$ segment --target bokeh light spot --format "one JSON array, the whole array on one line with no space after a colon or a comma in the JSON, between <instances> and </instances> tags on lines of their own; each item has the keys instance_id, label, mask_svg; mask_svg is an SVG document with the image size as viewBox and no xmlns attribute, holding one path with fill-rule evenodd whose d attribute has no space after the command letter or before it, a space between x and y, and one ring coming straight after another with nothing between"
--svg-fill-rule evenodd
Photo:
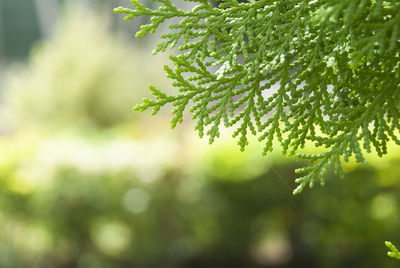
<instances>
[{"instance_id":1,"label":"bokeh light spot","mask_svg":"<svg viewBox=\"0 0 400 268\"><path fill-rule=\"evenodd\" d=\"M144 211L148 208L150 202L150 198L149 194L145 191L141 189L137 188L133 188L126 192L124 196L123 197L122 201L124 208L131 212L135 214L140 213Z\"/></svg>"},{"instance_id":2,"label":"bokeh light spot","mask_svg":"<svg viewBox=\"0 0 400 268\"><path fill-rule=\"evenodd\" d=\"M127 249L131 242L131 233L128 227L118 222L105 221L105 222L97 222L92 230L92 239L97 248L104 253L111 256L117 256L123 253L124 250Z\"/></svg>"},{"instance_id":3,"label":"bokeh light spot","mask_svg":"<svg viewBox=\"0 0 400 268\"><path fill-rule=\"evenodd\" d=\"M382 194L375 197L372 202L371 209L371 213L373 218L378 219L380 220L389 218L397 214L396 212L397 210L396 203L392 195L386 194Z\"/></svg>"}]
</instances>

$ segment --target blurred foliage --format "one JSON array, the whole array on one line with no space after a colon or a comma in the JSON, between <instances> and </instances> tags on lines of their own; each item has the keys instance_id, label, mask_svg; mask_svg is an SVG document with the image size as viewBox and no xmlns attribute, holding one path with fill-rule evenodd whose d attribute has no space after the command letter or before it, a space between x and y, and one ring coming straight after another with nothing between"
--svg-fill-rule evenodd
<instances>
[{"instance_id":1,"label":"blurred foliage","mask_svg":"<svg viewBox=\"0 0 400 268\"><path fill-rule=\"evenodd\" d=\"M9 75L9 89L6 97L8 117L12 117L25 129L31 125L35 128L39 125L51 127L70 125L98 128L111 127L133 117L132 107L138 100L138 91L146 87L150 78L163 81L159 60L153 63L146 58L146 65L142 64L144 60L140 52L134 50L125 44L115 36L110 36L108 29L107 16L100 20L86 9L68 8L62 25L51 42L44 42L38 45L33 51L29 65Z\"/></svg>"},{"instance_id":2,"label":"blurred foliage","mask_svg":"<svg viewBox=\"0 0 400 268\"><path fill-rule=\"evenodd\" d=\"M287 183L298 163L259 156L255 147L239 155L233 145L225 142L211 150L203 145L194 145L196 137L192 136L182 139L156 134L136 140L115 136L112 140L104 139L94 141L89 137L43 137L34 142L23 135L13 140L4 137L0 146L5 155L0 159L0 236L0 267L7 267L333 267L396 267L397 263L384 257L386 250L381 241L384 236L399 241L399 182L381 187L378 171L371 167L351 171L347 181L329 180L329 187L318 188L298 197L292 197L291 192L295 185ZM260 166L245 177L246 169L255 163Z\"/></svg>"},{"instance_id":3,"label":"blurred foliage","mask_svg":"<svg viewBox=\"0 0 400 268\"><path fill-rule=\"evenodd\" d=\"M212 147L207 147L207 141L199 140L190 129L166 133L168 123L161 117L151 126L129 112L148 80L162 79L163 73L158 71L160 63L144 64L141 56L108 32L103 16L99 22L87 11L74 10L67 13L64 23L53 41L40 44L33 52L29 65L8 74L8 88L4 95L1 118L3 135L0 140L0 267L53 267L102 268L125 267L293 267L300 268L327 267L398 267L397 261L385 257L382 239L389 238L400 242L399 224L400 182L399 178L400 154L392 152L391 159L369 162L376 165L356 169L351 165L347 166L349 180L343 181L328 179L329 187L319 188L296 197L291 194L294 188L292 171L303 163L281 158L274 154L262 158L255 142L243 154L236 149L234 140L220 140Z\"/></svg>"}]
</instances>

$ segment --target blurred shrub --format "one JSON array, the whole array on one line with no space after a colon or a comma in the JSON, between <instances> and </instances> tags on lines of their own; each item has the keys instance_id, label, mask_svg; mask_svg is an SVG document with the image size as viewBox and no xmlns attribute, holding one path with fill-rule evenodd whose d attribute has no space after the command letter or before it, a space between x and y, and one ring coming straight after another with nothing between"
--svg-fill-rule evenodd
<instances>
[{"instance_id":1,"label":"blurred shrub","mask_svg":"<svg viewBox=\"0 0 400 268\"><path fill-rule=\"evenodd\" d=\"M0 149L8 155L0 160L0 257L0 267L297 267L396 267L397 263L386 257L382 239L389 237L395 240L400 240L398 208L400 183L387 186L379 185L378 172L371 168L353 170L346 181L330 180L328 187L316 188L300 196L292 197L291 190L296 186L289 182L296 163L263 157L257 155L258 147L236 155L236 149L228 144L211 150L190 144L197 138L178 139L165 138L155 135L136 141L118 138L92 141L86 137L52 138L26 143L21 136L11 144L9 138L0 142ZM243 167L262 161L269 163L246 177L231 179L231 174L241 174ZM13 147L25 149L18 152ZM221 173L220 166L227 170ZM119 161L112 160L119 156Z\"/></svg>"},{"instance_id":2,"label":"blurred shrub","mask_svg":"<svg viewBox=\"0 0 400 268\"><path fill-rule=\"evenodd\" d=\"M29 65L21 70L15 70L8 75L8 87L5 96L7 107L4 113L14 125L24 129L30 126L37 127L41 125L53 128L69 126L103 128L115 125L133 117L132 106L138 102L137 96L142 95L150 80L165 79L160 62L152 62L146 57L146 65L139 49L135 50L133 46L123 42L117 35L110 33L106 14L97 14L78 5L67 9L65 17L52 41L44 41L33 50Z\"/></svg>"}]
</instances>

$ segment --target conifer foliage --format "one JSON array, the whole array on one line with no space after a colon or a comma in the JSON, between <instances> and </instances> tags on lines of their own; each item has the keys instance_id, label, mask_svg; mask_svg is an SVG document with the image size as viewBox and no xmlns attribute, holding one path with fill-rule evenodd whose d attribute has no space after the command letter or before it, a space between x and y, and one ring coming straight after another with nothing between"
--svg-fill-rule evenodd
<instances>
[{"instance_id":1,"label":"conifer foliage","mask_svg":"<svg viewBox=\"0 0 400 268\"><path fill-rule=\"evenodd\" d=\"M234 128L240 149L244 150L248 142L248 135L255 134L263 145L263 153L271 151L274 138L281 144L284 154L297 156L310 160L311 164L295 171L304 175L295 181L299 184L294 193L300 193L307 184L311 187L316 183L324 184L328 171L332 170L342 177L341 160L348 161L353 155L357 162L365 163L364 153L373 150L380 156L387 154L387 144L391 140L399 145L400 89L400 2L376 0L337 0L333 1L299 0L250 0L245 2L234 0L184 0L196 4L192 10L182 10L169 0L152 0L160 4L156 10L148 8L138 0L131 0L134 8L118 7L114 12L126 14L126 21L141 16L151 16L151 23L143 25L136 35L138 37L154 33L161 24L175 18L169 25L170 32L161 35L162 40L155 49L154 54L176 47L180 53L170 56L175 68L165 66L165 71L177 89L177 95L168 95L154 86L149 86L155 99L146 99L134 109L142 111L149 109L155 114L165 105L172 104L174 108L171 123L173 127L182 122L185 110L191 112L200 137L207 135L211 144L220 134L219 128L223 125ZM297 154L307 141L325 149L321 154Z\"/></svg>"},{"instance_id":2,"label":"conifer foliage","mask_svg":"<svg viewBox=\"0 0 400 268\"><path fill-rule=\"evenodd\" d=\"M385 245L391 250L387 253L389 257L395 258L400 260L400 253L396 247L396 246L393 245L390 241L386 241L385 244Z\"/></svg>"}]
</instances>

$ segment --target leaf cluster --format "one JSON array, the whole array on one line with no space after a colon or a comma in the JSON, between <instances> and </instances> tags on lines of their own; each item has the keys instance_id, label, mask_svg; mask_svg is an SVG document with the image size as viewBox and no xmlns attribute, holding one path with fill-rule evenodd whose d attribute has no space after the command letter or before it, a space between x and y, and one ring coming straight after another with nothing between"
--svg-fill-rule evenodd
<instances>
[{"instance_id":1,"label":"leaf cluster","mask_svg":"<svg viewBox=\"0 0 400 268\"><path fill-rule=\"evenodd\" d=\"M114 12L126 14L126 21L139 16L151 16L151 22L142 26L135 36L139 37L154 33L161 24L172 18L178 21L168 25L170 32L161 35L162 41L156 47L154 54L177 47L180 52L170 57L175 67L165 66L165 70L178 91L176 95L168 95L151 85L150 88L155 99L144 99L143 103L136 106L135 110L143 111L149 109L155 114L165 105L172 104L174 108L171 123L173 127L182 122L185 111L189 111L196 122L196 129L201 137L207 135L211 144L220 134L220 126L232 127L241 150L245 150L249 135L256 135L263 144L263 153L271 152L274 139L282 145L284 155L297 155L312 162L308 166L295 171L305 174L296 180L299 185L293 193L300 193L307 184L311 187L316 183L324 184L328 172L332 170L343 177L341 162L353 157L360 163L365 163L364 153L375 150L379 157L387 153L387 144L391 140L399 144L400 62L399 44L400 1L364 0L337 0L333 1L297 0L250 0L244 3L234 0L219 0L217 5L207 0L184 0L196 4L192 10L182 10L169 0L152 0L160 4L159 9L149 9L138 0L131 0L134 8L117 7ZM298 154L308 141L325 149L322 154Z\"/></svg>"}]
</instances>

